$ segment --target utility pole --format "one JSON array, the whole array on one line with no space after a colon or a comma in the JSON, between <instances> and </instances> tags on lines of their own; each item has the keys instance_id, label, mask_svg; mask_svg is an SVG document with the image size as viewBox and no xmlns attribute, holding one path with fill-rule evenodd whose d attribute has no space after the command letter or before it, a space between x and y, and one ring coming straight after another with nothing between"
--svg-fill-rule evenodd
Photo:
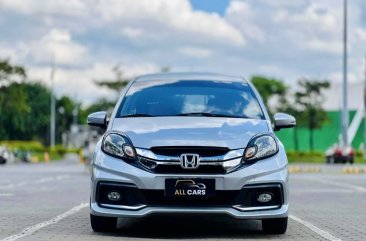
<instances>
[{"instance_id":1,"label":"utility pole","mask_svg":"<svg viewBox=\"0 0 366 241\"><path fill-rule=\"evenodd\" d=\"M51 109L50 114L51 112L50 123L50 144L51 148L55 146L55 124L56 120L55 111L55 101L54 88L54 84L55 66L55 61L53 57L53 60L52 67L50 75L51 85Z\"/></svg>"},{"instance_id":2,"label":"utility pole","mask_svg":"<svg viewBox=\"0 0 366 241\"><path fill-rule=\"evenodd\" d=\"M73 121L72 125L77 126L78 122L78 111L79 107L77 103L76 104L77 96L76 92L75 91L74 96L75 103L72 113L73 117Z\"/></svg>"},{"instance_id":3,"label":"utility pole","mask_svg":"<svg viewBox=\"0 0 366 241\"><path fill-rule=\"evenodd\" d=\"M343 99L342 120L342 128L343 146L346 147L348 146L348 125L349 121L348 110L348 93L347 72L347 0L344 0L344 17L343 22L344 20L343 43Z\"/></svg>"}]
</instances>

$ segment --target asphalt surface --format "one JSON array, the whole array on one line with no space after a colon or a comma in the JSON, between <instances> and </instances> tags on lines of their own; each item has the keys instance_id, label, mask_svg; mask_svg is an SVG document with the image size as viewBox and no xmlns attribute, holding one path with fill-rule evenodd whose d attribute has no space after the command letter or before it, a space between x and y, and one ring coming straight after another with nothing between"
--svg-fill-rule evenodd
<instances>
[{"instance_id":1,"label":"asphalt surface","mask_svg":"<svg viewBox=\"0 0 366 241\"><path fill-rule=\"evenodd\" d=\"M75 159L70 158L66 160L47 164L13 164L0 166L0 241L9 240L132 240L153 239L228 240L232 239L265 240L366 240L366 174L345 174L341 171L343 166L330 167L323 165L320 173L294 173L290 175L290 218L287 232L283 235L266 235L261 230L260 221L240 221L224 216L181 216L177 217L161 216L152 216L143 220L129 219L119 220L118 231L111 233L94 233L90 227L88 206L89 194L89 175L84 166Z\"/></svg>"}]
</instances>

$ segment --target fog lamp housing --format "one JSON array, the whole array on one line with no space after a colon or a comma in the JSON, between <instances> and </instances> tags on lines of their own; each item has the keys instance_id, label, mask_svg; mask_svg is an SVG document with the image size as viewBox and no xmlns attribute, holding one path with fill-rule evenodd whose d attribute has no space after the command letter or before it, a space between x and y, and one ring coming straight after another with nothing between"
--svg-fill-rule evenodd
<instances>
[{"instance_id":1,"label":"fog lamp housing","mask_svg":"<svg viewBox=\"0 0 366 241\"><path fill-rule=\"evenodd\" d=\"M120 193L116 191L112 191L108 193L107 196L110 201L117 201L121 200L122 196L121 193Z\"/></svg>"},{"instance_id":2,"label":"fog lamp housing","mask_svg":"<svg viewBox=\"0 0 366 241\"><path fill-rule=\"evenodd\" d=\"M272 199L273 194L271 193L262 193L258 195L257 200L258 202L262 203L266 203L271 201Z\"/></svg>"}]
</instances>

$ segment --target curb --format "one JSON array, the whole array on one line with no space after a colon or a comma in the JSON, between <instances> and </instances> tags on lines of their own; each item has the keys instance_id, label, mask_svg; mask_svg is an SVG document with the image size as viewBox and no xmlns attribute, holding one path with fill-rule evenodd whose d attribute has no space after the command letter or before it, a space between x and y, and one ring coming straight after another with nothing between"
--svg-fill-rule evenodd
<instances>
[{"instance_id":1,"label":"curb","mask_svg":"<svg viewBox=\"0 0 366 241\"><path fill-rule=\"evenodd\" d=\"M305 167L295 166L292 166L288 167L289 174L290 173L321 173L321 171L322 171L320 167L314 166Z\"/></svg>"},{"instance_id":2,"label":"curb","mask_svg":"<svg viewBox=\"0 0 366 241\"><path fill-rule=\"evenodd\" d=\"M346 174L361 174L366 173L366 168L354 167L347 167L343 168L342 172Z\"/></svg>"}]
</instances>

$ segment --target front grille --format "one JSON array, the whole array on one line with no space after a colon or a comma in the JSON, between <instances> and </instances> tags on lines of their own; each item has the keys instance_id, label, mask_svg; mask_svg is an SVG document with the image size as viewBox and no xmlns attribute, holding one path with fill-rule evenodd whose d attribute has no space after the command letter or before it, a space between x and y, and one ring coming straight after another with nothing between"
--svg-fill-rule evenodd
<instances>
[{"instance_id":1,"label":"front grille","mask_svg":"<svg viewBox=\"0 0 366 241\"><path fill-rule=\"evenodd\" d=\"M223 164L223 162L228 161L225 156L229 156L231 159L236 157L241 158L242 153L233 149L233 153L229 153L232 151L226 147L193 146L156 146L149 149L150 150L139 149L138 153L139 165L138 167L143 167L150 172L162 174L225 174L231 168ZM196 168L185 168L181 167L181 162L180 158L182 154L197 154L201 160L199 166Z\"/></svg>"},{"instance_id":2,"label":"front grille","mask_svg":"<svg viewBox=\"0 0 366 241\"><path fill-rule=\"evenodd\" d=\"M192 153L197 154L202 157L209 157L225 155L229 150L228 148L222 147L203 147L205 146L199 147L192 147L186 146L182 147L176 146L172 146L174 147L152 147L150 150L154 153L158 155L169 156L179 157L181 154L188 153Z\"/></svg>"},{"instance_id":3,"label":"front grille","mask_svg":"<svg viewBox=\"0 0 366 241\"><path fill-rule=\"evenodd\" d=\"M116 209L120 205L130 206L143 205L159 207L225 207L239 205L243 207L275 206L281 206L283 203L283 193L281 184L255 185L249 185L245 186L240 190L216 190L215 195L206 197L166 197L163 190L158 190L138 189L135 185L131 184L107 182L100 182L97 187L96 200L98 204L102 206L105 204L116 205ZM264 192L273 194L273 199L267 203L261 203L257 201L257 196ZM108 192L116 191L120 193L122 197L121 200L115 201L108 200Z\"/></svg>"}]
</instances>

